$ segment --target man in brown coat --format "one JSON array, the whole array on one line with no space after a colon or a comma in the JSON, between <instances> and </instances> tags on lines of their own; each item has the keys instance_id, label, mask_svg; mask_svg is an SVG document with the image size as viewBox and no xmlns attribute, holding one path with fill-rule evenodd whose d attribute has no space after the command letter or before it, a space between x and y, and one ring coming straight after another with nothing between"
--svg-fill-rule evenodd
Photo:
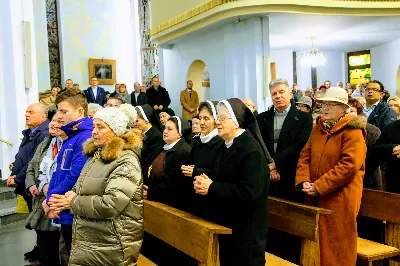
<instances>
[{"instance_id":1,"label":"man in brown coat","mask_svg":"<svg viewBox=\"0 0 400 266\"><path fill-rule=\"evenodd\" d=\"M187 81L187 87L185 90L181 91L180 97L180 101L182 106L182 116L186 119L191 120L197 113L197 109L199 105L199 98L197 92L193 90L193 83L191 80Z\"/></svg>"}]
</instances>

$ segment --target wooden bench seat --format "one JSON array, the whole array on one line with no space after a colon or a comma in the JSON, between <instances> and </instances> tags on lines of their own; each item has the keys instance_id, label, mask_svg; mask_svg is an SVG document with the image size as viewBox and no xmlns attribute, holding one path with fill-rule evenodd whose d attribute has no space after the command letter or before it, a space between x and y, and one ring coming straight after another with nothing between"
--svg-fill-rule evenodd
<instances>
[{"instance_id":1,"label":"wooden bench seat","mask_svg":"<svg viewBox=\"0 0 400 266\"><path fill-rule=\"evenodd\" d=\"M358 238L357 247L358 257L361 259L369 261L374 261L392 257L400 255L400 250L397 248L378 243L361 238Z\"/></svg>"},{"instance_id":2,"label":"wooden bench seat","mask_svg":"<svg viewBox=\"0 0 400 266\"><path fill-rule=\"evenodd\" d=\"M138 260L138 266L157 266L156 264L151 261L141 254L140 253Z\"/></svg>"},{"instance_id":3,"label":"wooden bench seat","mask_svg":"<svg viewBox=\"0 0 400 266\"><path fill-rule=\"evenodd\" d=\"M274 255L266 252L265 255L266 262L265 266L296 266L296 264L294 264L288 261ZM139 266L141 266L140 264Z\"/></svg>"},{"instance_id":4,"label":"wooden bench seat","mask_svg":"<svg viewBox=\"0 0 400 266\"><path fill-rule=\"evenodd\" d=\"M358 240L358 259L366 261L372 266L372 261L380 260L386 258L390 258L391 260L400 261L400 194L396 194L377 190L364 189L363 192L361 205L359 213L359 216L363 216L387 222L386 223L386 227L385 240L387 245L382 244L360 238ZM389 265L400 265L392 261Z\"/></svg>"}]
</instances>

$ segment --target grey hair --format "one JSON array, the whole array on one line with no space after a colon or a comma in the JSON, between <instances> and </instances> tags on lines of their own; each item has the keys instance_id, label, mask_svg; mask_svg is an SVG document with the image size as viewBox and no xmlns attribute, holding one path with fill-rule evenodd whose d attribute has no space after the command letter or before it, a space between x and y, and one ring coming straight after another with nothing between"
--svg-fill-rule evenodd
<instances>
[{"instance_id":1,"label":"grey hair","mask_svg":"<svg viewBox=\"0 0 400 266\"><path fill-rule=\"evenodd\" d=\"M271 89L282 84L287 85L285 86L289 87L289 84L287 80L283 78L280 78L272 80L269 84L269 89Z\"/></svg>"},{"instance_id":2,"label":"grey hair","mask_svg":"<svg viewBox=\"0 0 400 266\"><path fill-rule=\"evenodd\" d=\"M104 108L100 105L95 103L89 103L88 106L88 114L89 112L93 112L95 113L100 110Z\"/></svg>"},{"instance_id":3,"label":"grey hair","mask_svg":"<svg viewBox=\"0 0 400 266\"><path fill-rule=\"evenodd\" d=\"M217 113L224 109L228 109L226 105L222 102L219 102L217 105L216 110L217 108Z\"/></svg>"}]
</instances>

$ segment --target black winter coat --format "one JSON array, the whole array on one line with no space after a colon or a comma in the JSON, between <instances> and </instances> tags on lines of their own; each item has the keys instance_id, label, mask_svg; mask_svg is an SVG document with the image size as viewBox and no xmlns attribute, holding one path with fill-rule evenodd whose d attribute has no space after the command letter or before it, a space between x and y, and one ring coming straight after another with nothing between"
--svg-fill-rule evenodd
<instances>
[{"instance_id":1,"label":"black winter coat","mask_svg":"<svg viewBox=\"0 0 400 266\"><path fill-rule=\"evenodd\" d=\"M148 171L149 167L152 163L155 158L162 150L165 143L163 139L162 133L156 128L153 126L145 133L145 137L143 140L143 147L140 160L142 171L144 183L146 185L148 185Z\"/></svg>"},{"instance_id":2,"label":"black winter coat","mask_svg":"<svg viewBox=\"0 0 400 266\"><path fill-rule=\"evenodd\" d=\"M194 143L190 156L191 164L195 166L193 170L193 177L203 174L210 176L211 171L217 159L221 146L225 142L219 136L215 136L207 143L203 143L199 140ZM201 195L195 194L194 190L192 190L191 207L188 211L193 214L207 220L209 219L209 205L211 204L207 197Z\"/></svg>"},{"instance_id":3,"label":"black winter coat","mask_svg":"<svg viewBox=\"0 0 400 266\"><path fill-rule=\"evenodd\" d=\"M284 122L281 130L277 145L276 152L274 150L274 107L260 114L256 117L260 130L262 136L268 150L273 158L280 176L280 181L276 182L271 182L270 191L269 195L285 199L302 203L304 199L304 192L297 192L295 189L295 179L298 160L301 152L308 140L312 130L312 118L311 114L300 111L292 104Z\"/></svg>"},{"instance_id":4,"label":"black winter coat","mask_svg":"<svg viewBox=\"0 0 400 266\"><path fill-rule=\"evenodd\" d=\"M134 90L131 94L131 104L132 106L136 106L143 105L148 103L148 99L146 93L140 92L137 98L137 100L136 102L135 92Z\"/></svg>"},{"instance_id":5,"label":"black winter coat","mask_svg":"<svg viewBox=\"0 0 400 266\"><path fill-rule=\"evenodd\" d=\"M270 177L269 168L260 145L252 135L252 134L246 131L234 139L232 146L228 149L225 144L220 145L220 149L217 153L217 160L209 177L213 180L206 196L211 203L209 211L211 221L232 229L233 234L225 236L223 241L220 246L221 250L226 250L225 244L231 246L230 253L221 252L221 261L235 261L234 265L248 265L249 260L242 255L249 246L249 242L261 239L260 245L265 245L261 247L252 247L253 250L262 249L262 254L264 254L266 237L268 228L268 190ZM241 252L233 252L233 249L239 251Z\"/></svg>"},{"instance_id":6,"label":"black winter coat","mask_svg":"<svg viewBox=\"0 0 400 266\"><path fill-rule=\"evenodd\" d=\"M372 112L368 118L367 122L377 127L382 131L383 127L397 120L397 116L394 110L392 110L386 102L381 101L375 108Z\"/></svg>"},{"instance_id":7,"label":"black winter coat","mask_svg":"<svg viewBox=\"0 0 400 266\"><path fill-rule=\"evenodd\" d=\"M167 151L164 163L164 173L161 177L159 183L149 186L147 196L148 200L157 201L182 210L187 210L188 206L187 198L193 189L193 183L192 179L184 176L181 170L181 165L188 165L190 162L190 155L191 149L190 145L186 143L182 137L174 146L174 147Z\"/></svg>"},{"instance_id":8,"label":"black winter coat","mask_svg":"<svg viewBox=\"0 0 400 266\"><path fill-rule=\"evenodd\" d=\"M400 145L400 119L388 125L382 129L382 132L374 147L372 152L376 162L382 161L387 162L387 168L385 173L386 183L386 191L394 193L400 193L400 180L399 175L400 163L400 159L392 154L394 147Z\"/></svg>"},{"instance_id":9,"label":"black winter coat","mask_svg":"<svg viewBox=\"0 0 400 266\"><path fill-rule=\"evenodd\" d=\"M49 131L48 127L50 122L46 119L43 123L39 125L35 131L31 135L31 129L26 129L22 131L23 136L24 136L18 152L15 157L14 166L11 173L11 176L16 175L15 181L16 185L16 189L15 191L17 194L24 195L26 194L25 186L25 182L27 170L29 163L33 157L38 146L45 138L45 137L49 136Z\"/></svg>"},{"instance_id":10,"label":"black winter coat","mask_svg":"<svg viewBox=\"0 0 400 266\"><path fill-rule=\"evenodd\" d=\"M146 92L148 103L151 107L154 107L154 105L161 105L164 107L162 108L167 108L170 104L171 102L170 97L167 90L163 87L159 86L157 92L154 87L150 87Z\"/></svg>"}]
</instances>

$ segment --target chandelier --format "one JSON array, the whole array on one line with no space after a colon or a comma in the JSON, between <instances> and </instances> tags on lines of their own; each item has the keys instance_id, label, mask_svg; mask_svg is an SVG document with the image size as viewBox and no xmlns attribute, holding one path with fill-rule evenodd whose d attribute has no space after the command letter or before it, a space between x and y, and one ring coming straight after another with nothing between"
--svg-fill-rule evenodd
<instances>
[{"instance_id":1,"label":"chandelier","mask_svg":"<svg viewBox=\"0 0 400 266\"><path fill-rule=\"evenodd\" d=\"M314 45L314 37L311 37L312 42L312 46L311 49L308 49L307 52L303 52L301 57L303 66L310 66L315 67L319 65L324 65L326 60L324 54L317 49Z\"/></svg>"}]
</instances>

